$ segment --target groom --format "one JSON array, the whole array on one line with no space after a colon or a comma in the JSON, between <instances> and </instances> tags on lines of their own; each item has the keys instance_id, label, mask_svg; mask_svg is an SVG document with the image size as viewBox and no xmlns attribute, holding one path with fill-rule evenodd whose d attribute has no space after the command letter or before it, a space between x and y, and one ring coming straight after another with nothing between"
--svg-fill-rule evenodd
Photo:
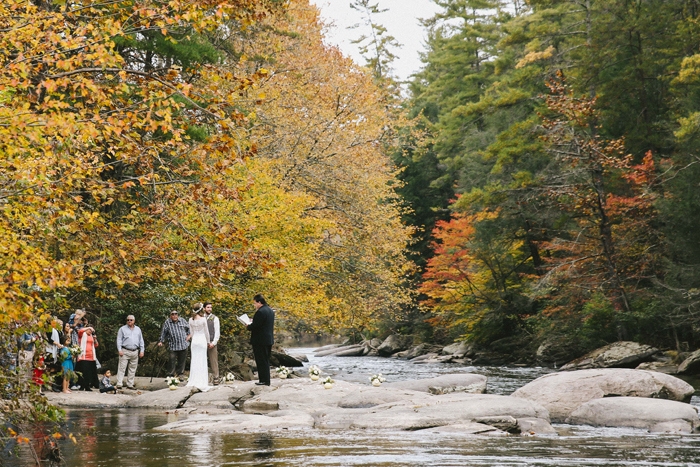
<instances>
[{"instance_id":1,"label":"groom","mask_svg":"<svg viewBox=\"0 0 700 467\"><path fill-rule=\"evenodd\" d=\"M220 338L220 321L218 317L212 313L212 304L208 302L204 303L205 316L211 341L208 345L207 358L212 372L213 380L213 385L218 385L220 382L218 362L218 356L217 345Z\"/></svg>"},{"instance_id":2,"label":"groom","mask_svg":"<svg viewBox=\"0 0 700 467\"><path fill-rule=\"evenodd\" d=\"M270 358L272 346L274 342L273 334L274 330L274 311L270 308L261 294L257 294L253 299L253 304L257 311L254 315L251 323L246 327L251 333L250 343L252 346L257 368L258 376L259 381L255 385L265 385L270 386Z\"/></svg>"}]
</instances>

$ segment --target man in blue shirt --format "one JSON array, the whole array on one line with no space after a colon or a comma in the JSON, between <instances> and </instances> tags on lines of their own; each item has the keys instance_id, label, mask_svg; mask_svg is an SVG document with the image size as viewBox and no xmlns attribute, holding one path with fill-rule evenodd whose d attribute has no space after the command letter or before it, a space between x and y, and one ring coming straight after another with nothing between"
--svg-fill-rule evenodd
<instances>
[{"instance_id":1,"label":"man in blue shirt","mask_svg":"<svg viewBox=\"0 0 700 467\"><path fill-rule=\"evenodd\" d=\"M135 317L132 315L127 316L126 324L119 329L117 339L117 347L119 355L119 362L116 388L121 390L125 373L127 374L127 389L134 389L134 380L137 368L139 358L143 358L145 346L143 337L140 328L135 325Z\"/></svg>"}]
</instances>

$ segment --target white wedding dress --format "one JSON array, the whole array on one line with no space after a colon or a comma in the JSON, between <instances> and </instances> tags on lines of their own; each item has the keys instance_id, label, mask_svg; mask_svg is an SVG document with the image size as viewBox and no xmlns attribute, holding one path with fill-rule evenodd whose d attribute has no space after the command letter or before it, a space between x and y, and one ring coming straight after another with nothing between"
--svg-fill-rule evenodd
<instances>
[{"instance_id":1,"label":"white wedding dress","mask_svg":"<svg viewBox=\"0 0 700 467\"><path fill-rule=\"evenodd\" d=\"M195 387L203 391L210 389L208 382L208 366L207 357L208 343L211 341L206 319L202 317L195 319L189 318L190 332L192 336L191 343L191 353L190 372L187 387Z\"/></svg>"}]
</instances>

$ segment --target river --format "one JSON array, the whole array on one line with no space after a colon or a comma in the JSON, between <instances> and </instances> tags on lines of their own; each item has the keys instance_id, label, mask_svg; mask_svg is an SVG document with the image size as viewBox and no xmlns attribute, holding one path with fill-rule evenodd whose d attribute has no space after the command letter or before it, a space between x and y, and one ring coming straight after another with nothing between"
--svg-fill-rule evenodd
<instances>
[{"instance_id":1,"label":"river","mask_svg":"<svg viewBox=\"0 0 700 467\"><path fill-rule=\"evenodd\" d=\"M519 467L524 466L700 466L700 435L652 435L643 430L602 428L556 424L557 436L468 437L451 434L427 434L420 431L404 432L361 430L294 430L261 434L165 434L150 429L186 416L155 411L127 410L107 410L68 411L70 428L81 435L77 446L65 442L62 447L67 466L132 466L136 467L263 466L459 466ZM368 383L369 374L381 373L390 381L424 378L447 373L468 372L488 376L487 393L509 394L522 385L553 370L542 368L490 367L468 367L452 364L415 364L405 361L373 357L314 357L310 348L287 350L292 355L304 354L316 365L335 379ZM690 403L700 406L697 394Z\"/></svg>"}]
</instances>

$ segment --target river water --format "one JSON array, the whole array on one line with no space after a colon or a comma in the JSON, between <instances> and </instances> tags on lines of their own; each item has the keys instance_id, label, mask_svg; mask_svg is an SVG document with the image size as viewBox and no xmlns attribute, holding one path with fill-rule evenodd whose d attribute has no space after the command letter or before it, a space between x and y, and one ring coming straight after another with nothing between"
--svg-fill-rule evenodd
<instances>
[{"instance_id":1,"label":"river water","mask_svg":"<svg viewBox=\"0 0 700 467\"><path fill-rule=\"evenodd\" d=\"M72 411L68 413L71 429L81 434L79 445L66 443L62 447L67 466L132 466L136 467L243 466L445 466L479 466L502 467L541 466L700 466L700 435L652 435L643 430L563 425L554 425L559 436L541 436L473 437L451 434L427 434L420 431L404 432L361 430L295 430L258 434L178 434L154 432L150 429L181 418L185 415L166 414L162 411L131 410ZM438 374L465 372L482 374L488 377L487 393L509 394L522 385L553 370L543 368L473 367L451 364L413 364L406 361L372 357L314 357L311 349L288 349L291 355L305 354L313 364L335 379L368 383L370 374L381 373L390 381L432 377ZM700 406L697 394L690 403Z\"/></svg>"}]
</instances>

